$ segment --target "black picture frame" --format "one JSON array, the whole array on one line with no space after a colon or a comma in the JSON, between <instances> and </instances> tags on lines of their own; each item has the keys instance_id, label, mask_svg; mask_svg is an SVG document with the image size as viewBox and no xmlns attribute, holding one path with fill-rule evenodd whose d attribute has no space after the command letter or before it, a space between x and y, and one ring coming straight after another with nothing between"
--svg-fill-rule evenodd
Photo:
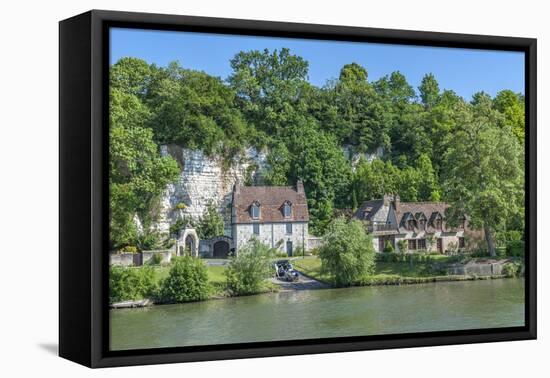
<instances>
[{"instance_id":1,"label":"black picture frame","mask_svg":"<svg viewBox=\"0 0 550 378\"><path fill-rule=\"evenodd\" d=\"M519 340L536 339L536 56L536 39L338 26L122 12L93 10L60 22L59 27L59 160L59 213L59 356L90 367L102 367L304 354ZM412 45L517 51L525 52L526 146L525 172L526 186L525 327L419 333L396 335L347 337L327 339L281 341L123 351L108 351L108 256L107 252L108 220L108 181L106 177L108 142L108 90L109 48L108 31L110 27L202 32L330 40L358 41Z\"/></svg>"}]
</instances>

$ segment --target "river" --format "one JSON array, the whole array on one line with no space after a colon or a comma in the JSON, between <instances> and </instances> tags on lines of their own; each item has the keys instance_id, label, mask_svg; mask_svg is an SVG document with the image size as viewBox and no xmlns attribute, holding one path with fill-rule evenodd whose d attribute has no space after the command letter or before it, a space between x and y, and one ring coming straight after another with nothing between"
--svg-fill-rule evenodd
<instances>
[{"instance_id":1,"label":"river","mask_svg":"<svg viewBox=\"0 0 550 378\"><path fill-rule=\"evenodd\" d=\"M115 350L281 340L366 335L520 326L524 325L524 279L497 279L460 282L449 282L396 286L382 286L284 292L173 305L163 305L146 308L117 310L110 310L110 349Z\"/></svg>"}]
</instances>

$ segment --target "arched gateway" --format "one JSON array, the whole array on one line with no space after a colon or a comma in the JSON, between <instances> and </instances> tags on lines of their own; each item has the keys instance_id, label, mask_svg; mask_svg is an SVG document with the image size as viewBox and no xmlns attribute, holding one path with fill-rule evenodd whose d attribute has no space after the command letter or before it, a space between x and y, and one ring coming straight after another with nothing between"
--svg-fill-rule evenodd
<instances>
[{"instance_id":1,"label":"arched gateway","mask_svg":"<svg viewBox=\"0 0 550 378\"><path fill-rule=\"evenodd\" d=\"M185 228L181 233L179 238L177 240L176 249L178 257L179 256L185 255L185 251L189 251L193 257L198 257L199 245L199 239L195 229L188 224Z\"/></svg>"}]
</instances>

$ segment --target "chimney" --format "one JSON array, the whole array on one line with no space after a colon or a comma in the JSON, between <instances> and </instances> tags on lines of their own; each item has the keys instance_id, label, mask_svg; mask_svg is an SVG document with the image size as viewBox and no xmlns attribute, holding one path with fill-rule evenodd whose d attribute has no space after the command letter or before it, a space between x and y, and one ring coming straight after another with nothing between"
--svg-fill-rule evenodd
<instances>
[{"instance_id":1,"label":"chimney","mask_svg":"<svg viewBox=\"0 0 550 378\"><path fill-rule=\"evenodd\" d=\"M296 188L297 193L304 194L305 194L304 186L302 180L298 179L300 180L297 181Z\"/></svg>"},{"instance_id":2,"label":"chimney","mask_svg":"<svg viewBox=\"0 0 550 378\"><path fill-rule=\"evenodd\" d=\"M393 201L393 196L389 194L384 194L383 199L383 205L385 206L389 206Z\"/></svg>"},{"instance_id":3,"label":"chimney","mask_svg":"<svg viewBox=\"0 0 550 378\"><path fill-rule=\"evenodd\" d=\"M395 194L393 200L395 210L397 210L400 204L400 196L397 194Z\"/></svg>"}]
</instances>

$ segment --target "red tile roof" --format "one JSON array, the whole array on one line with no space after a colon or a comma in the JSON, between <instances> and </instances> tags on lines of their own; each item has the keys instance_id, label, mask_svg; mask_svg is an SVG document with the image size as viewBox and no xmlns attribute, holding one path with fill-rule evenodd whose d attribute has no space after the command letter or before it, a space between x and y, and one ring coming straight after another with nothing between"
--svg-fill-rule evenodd
<instances>
[{"instance_id":1,"label":"red tile roof","mask_svg":"<svg viewBox=\"0 0 550 378\"><path fill-rule=\"evenodd\" d=\"M305 193L303 185L300 181L295 187L287 186L241 186L237 183L234 188L233 193L233 223L255 223L300 221L305 222L309 221L309 215ZM250 207L256 201L260 202L260 219L252 219ZM283 217L283 206L286 200L291 203L291 217L287 218Z\"/></svg>"}]
</instances>

